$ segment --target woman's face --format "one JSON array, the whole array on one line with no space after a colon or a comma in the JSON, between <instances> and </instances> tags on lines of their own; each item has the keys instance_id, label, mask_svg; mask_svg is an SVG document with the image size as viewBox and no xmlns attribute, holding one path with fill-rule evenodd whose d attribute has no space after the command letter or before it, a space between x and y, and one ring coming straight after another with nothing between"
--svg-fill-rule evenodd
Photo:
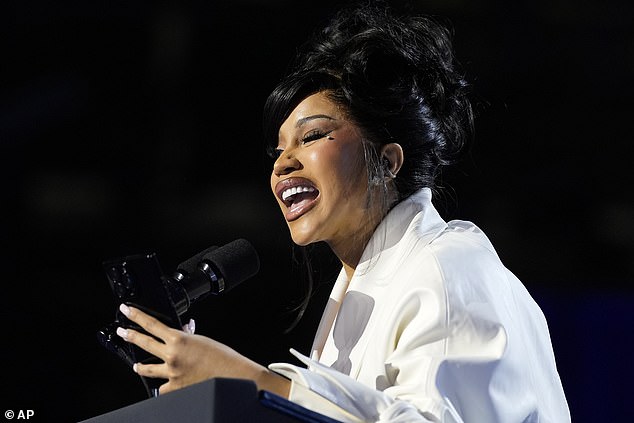
<instances>
[{"instance_id":1,"label":"woman's face","mask_svg":"<svg viewBox=\"0 0 634 423\"><path fill-rule=\"evenodd\" d=\"M341 109L322 92L306 97L292 112L280 127L278 149L279 156L275 162L271 176L271 186L289 227L293 241L297 244L304 245L319 241L326 241L335 250L352 248L360 239L367 241L366 234L374 229L367 224L371 219L367 207L367 196L368 182L360 129L346 119Z\"/></svg>"}]
</instances>

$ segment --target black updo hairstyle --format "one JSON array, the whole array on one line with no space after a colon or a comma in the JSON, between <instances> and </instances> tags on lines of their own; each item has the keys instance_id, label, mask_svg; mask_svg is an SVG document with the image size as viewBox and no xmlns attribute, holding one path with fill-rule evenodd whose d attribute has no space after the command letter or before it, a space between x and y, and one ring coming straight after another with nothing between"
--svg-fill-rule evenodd
<instances>
[{"instance_id":1,"label":"black updo hairstyle","mask_svg":"<svg viewBox=\"0 0 634 423\"><path fill-rule=\"evenodd\" d=\"M323 92L346 112L346 117L358 126L362 132L369 186L383 180L381 199L375 199L368 197L368 201L380 200L385 213L396 203L424 187L436 190L436 180L442 166L453 164L473 131L473 114L467 95L467 84L458 70L453 50L450 30L431 16L399 16L384 4L379 2L346 7L337 12L327 26L302 47L290 71L269 95L264 108L264 135L272 157L278 142L279 129L295 107L305 98L318 92ZM397 142L403 148L404 162L396 178L390 179L395 183L397 194L396 202L389 199L385 166L380 163L379 153L381 145ZM309 282L303 302L296 307L297 317L287 330L293 329L304 314L312 293L312 270L307 251L305 247L300 249ZM368 190L370 196L376 190Z\"/></svg>"},{"instance_id":2,"label":"black updo hairstyle","mask_svg":"<svg viewBox=\"0 0 634 423\"><path fill-rule=\"evenodd\" d=\"M291 71L270 94L264 107L264 134L268 145L277 146L279 128L295 107L307 96L323 91L346 112L348 118L360 128L364 137L369 181L384 180L385 167L379 163L378 153L380 146L390 143L399 143L404 150L404 162L395 181L399 202L425 186L435 191L437 177L442 166L454 163L472 133L473 115L467 92L467 84L457 67L452 45L452 35L449 29L430 16L414 16L398 15L386 5L365 3L341 9L336 13L328 25L303 46Z\"/></svg>"}]
</instances>

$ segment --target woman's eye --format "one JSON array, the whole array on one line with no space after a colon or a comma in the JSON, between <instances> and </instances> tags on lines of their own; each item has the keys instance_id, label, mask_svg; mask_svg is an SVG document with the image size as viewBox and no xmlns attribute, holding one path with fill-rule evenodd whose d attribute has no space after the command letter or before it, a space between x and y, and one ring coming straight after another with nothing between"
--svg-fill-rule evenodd
<instances>
[{"instance_id":1,"label":"woman's eye","mask_svg":"<svg viewBox=\"0 0 634 423\"><path fill-rule=\"evenodd\" d=\"M332 131L313 130L313 131L308 132L301 140L302 143L308 143L328 136Z\"/></svg>"}]
</instances>

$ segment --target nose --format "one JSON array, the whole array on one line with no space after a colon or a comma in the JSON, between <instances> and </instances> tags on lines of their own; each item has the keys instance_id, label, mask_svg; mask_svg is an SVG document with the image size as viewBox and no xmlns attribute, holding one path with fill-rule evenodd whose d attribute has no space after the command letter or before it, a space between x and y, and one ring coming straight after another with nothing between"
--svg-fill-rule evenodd
<instances>
[{"instance_id":1,"label":"nose","mask_svg":"<svg viewBox=\"0 0 634 423\"><path fill-rule=\"evenodd\" d=\"M301 163L294 154L292 150L284 150L277 159L274 164L273 169L273 173L277 176L281 176L286 175L294 171L301 169Z\"/></svg>"}]
</instances>

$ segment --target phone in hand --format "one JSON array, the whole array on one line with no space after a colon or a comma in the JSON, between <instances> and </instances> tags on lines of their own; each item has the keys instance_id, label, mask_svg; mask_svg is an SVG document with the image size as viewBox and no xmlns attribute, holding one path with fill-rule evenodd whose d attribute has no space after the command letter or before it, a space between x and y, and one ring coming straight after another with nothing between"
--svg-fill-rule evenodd
<instances>
[{"instance_id":1,"label":"phone in hand","mask_svg":"<svg viewBox=\"0 0 634 423\"><path fill-rule=\"evenodd\" d=\"M170 327L182 329L181 320L170 294L169 281L162 272L159 262L155 253L149 254L139 254L108 260L103 263L103 268L115 297L118 302L137 308L156 318ZM120 339L115 332L117 327L121 327L134 330L152 336L138 325L130 320L117 309L115 321L98 332L99 340L103 346L118 356L130 365L135 363L152 364L161 362L158 358L133 344L128 343ZM164 381L160 379L142 379L150 395L155 397L158 392L153 393Z\"/></svg>"}]
</instances>

